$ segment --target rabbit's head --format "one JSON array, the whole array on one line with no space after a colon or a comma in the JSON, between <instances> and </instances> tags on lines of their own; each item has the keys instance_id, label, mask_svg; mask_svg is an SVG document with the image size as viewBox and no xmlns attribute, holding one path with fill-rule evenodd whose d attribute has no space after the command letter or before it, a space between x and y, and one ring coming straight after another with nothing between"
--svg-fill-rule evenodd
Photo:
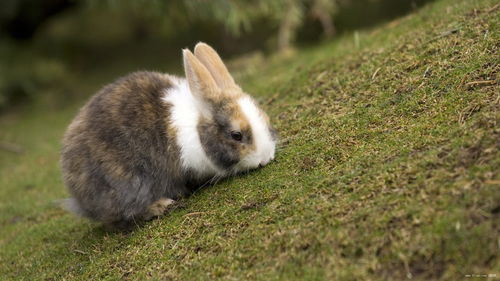
<instances>
[{"instance_id":1,"label":"rabbit's head","mask_svg":"<svg viewBox=\"0 0 500 281\"><path fill-rule=\"evenodd\" d=\"M270 123L269 118L263 110L259 108L256 102L237 85L219 56L214 49L204 43L198 43L193 53L187 49L183 50L183 55L185 72L190 91L198 106L200 113L197 125L199 140L208 159L224 174L230 174L253 169L265 165L274 158L276 141L276 133Z\"/></svg>"}]
</instances>

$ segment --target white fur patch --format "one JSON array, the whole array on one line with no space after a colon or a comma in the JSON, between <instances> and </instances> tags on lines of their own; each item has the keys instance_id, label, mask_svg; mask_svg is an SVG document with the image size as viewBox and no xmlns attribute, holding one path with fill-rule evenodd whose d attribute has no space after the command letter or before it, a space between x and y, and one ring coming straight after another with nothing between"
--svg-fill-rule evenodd
<instances>
[{"instance_id":1,"label":"white fur patch","mask_svg":"<svg viewBox=\"0 0 500 281\"><path fill-rule=\"evenodd\" d=\"M249 122L252 130L253 138L255 145L255 151L251 152L238 164L238 168L243 170L257 168L260 164L265 165L274 158L275 152L275 142L272 138L267 124L260 110L252 99L252 98L248 96L238 99L238 103Z\"/></svg>"},{"instance_id":2,"label":"white fur patch","mask_svg":"<svg viewBox=\"0 0 500 281\"><path fill-rule=\"evenodd\" d=\"M209 159L202 146L197 128L200 116L208 110L203 104L194 98L189 88L187 80L173 76L167 76L175 85L167 90L162 100L172 105L171 114L171 123L176 129L177 133L176 137L177 145L180 147L181 161L182 168L186 170L192 169L200 178L218 175L223 175L226 173L219 168Z\"/></svg>"}]
</instances>

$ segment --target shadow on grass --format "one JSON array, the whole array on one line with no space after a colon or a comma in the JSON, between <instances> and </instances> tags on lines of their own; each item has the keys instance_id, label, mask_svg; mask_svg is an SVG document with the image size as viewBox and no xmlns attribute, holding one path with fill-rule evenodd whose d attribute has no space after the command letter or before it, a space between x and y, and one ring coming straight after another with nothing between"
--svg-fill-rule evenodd
<instances>
[{"instance_id":1,"label":"shadow on grass","mask_svg":"<svg viewBox=\"0 0 500 281\"><path fill-rule=\"evenodd\" d=\"M86 218L81 218L81 220L86 220L93 226L88 230L87 234L82 237L83 240L88 240L93 241L110 235L117 236L129 236L142 229L149 224L156 220L160 220L172 215L174 213L185 209L189 207L191 197L201 193L210 192L215 186L224 184L233 180L237 177L243 180L246 178L251 177L260 172L260 169L255 169L240 173L233 177L222 178L212 181L210 180L201 186L195 189L192 194L179 200L163 215L146 221L142 220L136 220L110 225L92 221Z\"/></svg>"}]
</instances>

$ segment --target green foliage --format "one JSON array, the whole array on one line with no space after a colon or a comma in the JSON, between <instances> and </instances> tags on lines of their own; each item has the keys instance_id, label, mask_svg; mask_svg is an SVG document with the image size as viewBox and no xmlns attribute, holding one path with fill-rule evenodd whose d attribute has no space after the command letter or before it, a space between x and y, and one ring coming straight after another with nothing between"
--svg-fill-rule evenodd
<instances>
[{"instance_id":1,"label":"green foliage","mask_svg":"<svg viewBox=\"0 0 500 281\"><path fill-rule=\"evenodd\" d=\"M65 65L59 60L55 59L51 59L34 54L29 50L21 50L16 48L12 45L4 43L0 45L0 83L0 111L17 102L29 100L43 93L56 89L60 89L67 78Z\"/></svg>"},{"instance_id":2,"label":"green foliage","mask_svg":"<svg viewBox=\"0 0 500 281\"><path fill-rule=\"evenodd\" d=\"M87 0L81 1L59 0L7 0L0 2L0 104L0 110L8 108L17 103L26 103L46 98L47 92L54 96L59 92L63 101L67 97L65 91L58 91L51 86L78 76L81 70L88 67L105 68L119 63L125 59L140 61L142 57L157 55L154 66L167 65L162 60L174 59L179 49L201 40L207 41L218 47L223 46L225 56L251 51L278 52L292 47L296 40L301 40L300 33L306 34L307 40L318 40L322 31L325 37L331 37L337 29L333 22L341 16L363 23L364 17L350 16L349 7L356 3L355 10L364 11L363 3L370 3L369 11L377 11L384 2L386 7L395 0L239 0L217 0L211 1L199 0L175 1L157 0L122 0ZM409 6L408 1L399 1L397 6ZM311 22L319 22L321 27L317 26ZM418 2L428 0L412 0Z\"/></svg>"},{"instance_id":3,"label":"green foliage","mask_svg":"<svg viewBox=\"0 0 500 281\"><path fill-rule=\"evenodd\" d=\"M260 21L265 20L273 25L273 29L287 29L283 32L291 33L289 36L291 41L297 28L303 24L305 16L309 9L312 9L314 14L322 13L332 15L336 10L336 0L235 0L217 0L211 1L199 0L177 1L156 1L146 4L145 1L102 1L88 0L91 5L101 5L106 2L109 7L120 9L139 10L155 17L168 18L170 22L165 24L172 24L172 18L181 18L222 24L233 36L239 36L243 33L251 31L255 24Z\"/></svg>"}]
</instances>

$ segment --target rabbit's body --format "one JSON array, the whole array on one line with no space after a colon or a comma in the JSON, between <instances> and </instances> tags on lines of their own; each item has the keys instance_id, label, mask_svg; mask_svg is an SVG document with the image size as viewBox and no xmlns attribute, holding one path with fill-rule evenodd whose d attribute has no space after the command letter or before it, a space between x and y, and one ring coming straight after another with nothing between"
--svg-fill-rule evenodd
<instances>
[{"instance_id":1,"label":"rabbit's body","mask_svg":"<svg viewBox=\"0 0 500 281\"><path fill-rule=\"evenodd\" d=\"M146 212L148 206L163 197L175 199L189 193L190 179L189 171L181 171L179 153L174 134L166 133L175 129L170 127L170 105L162 101L166 91L175 86L167 75L151 72L137 72L120 79L102 89L84 106L70 126L65 137L62 153L62 167L66 183L70 188L78 205L71 207L90 218L108 223L113 223L131 219Z\"/></svg>"},{"instance_id":2,"label":"rabbit's body","mask_svg":"<svg viewBox=\"0 0 500 281\"><path fill-rule=\"evenodd\" d=\"M99 91L80 111L68 128L63 143L61 162L64 179L73 197L65 202L67 208L81 215L109 224L122 226L134 221L147 219L161 214L173 201L190 193L211 178L225 176L267 164L274 156L274 137L266 115L256 105L251 98L237 87L217 55L207 44L199 43L195 50L196 57L189 51L183 51L187 80L155 72L137 72L121 78Z\"/></svg>"}]
</instances>

